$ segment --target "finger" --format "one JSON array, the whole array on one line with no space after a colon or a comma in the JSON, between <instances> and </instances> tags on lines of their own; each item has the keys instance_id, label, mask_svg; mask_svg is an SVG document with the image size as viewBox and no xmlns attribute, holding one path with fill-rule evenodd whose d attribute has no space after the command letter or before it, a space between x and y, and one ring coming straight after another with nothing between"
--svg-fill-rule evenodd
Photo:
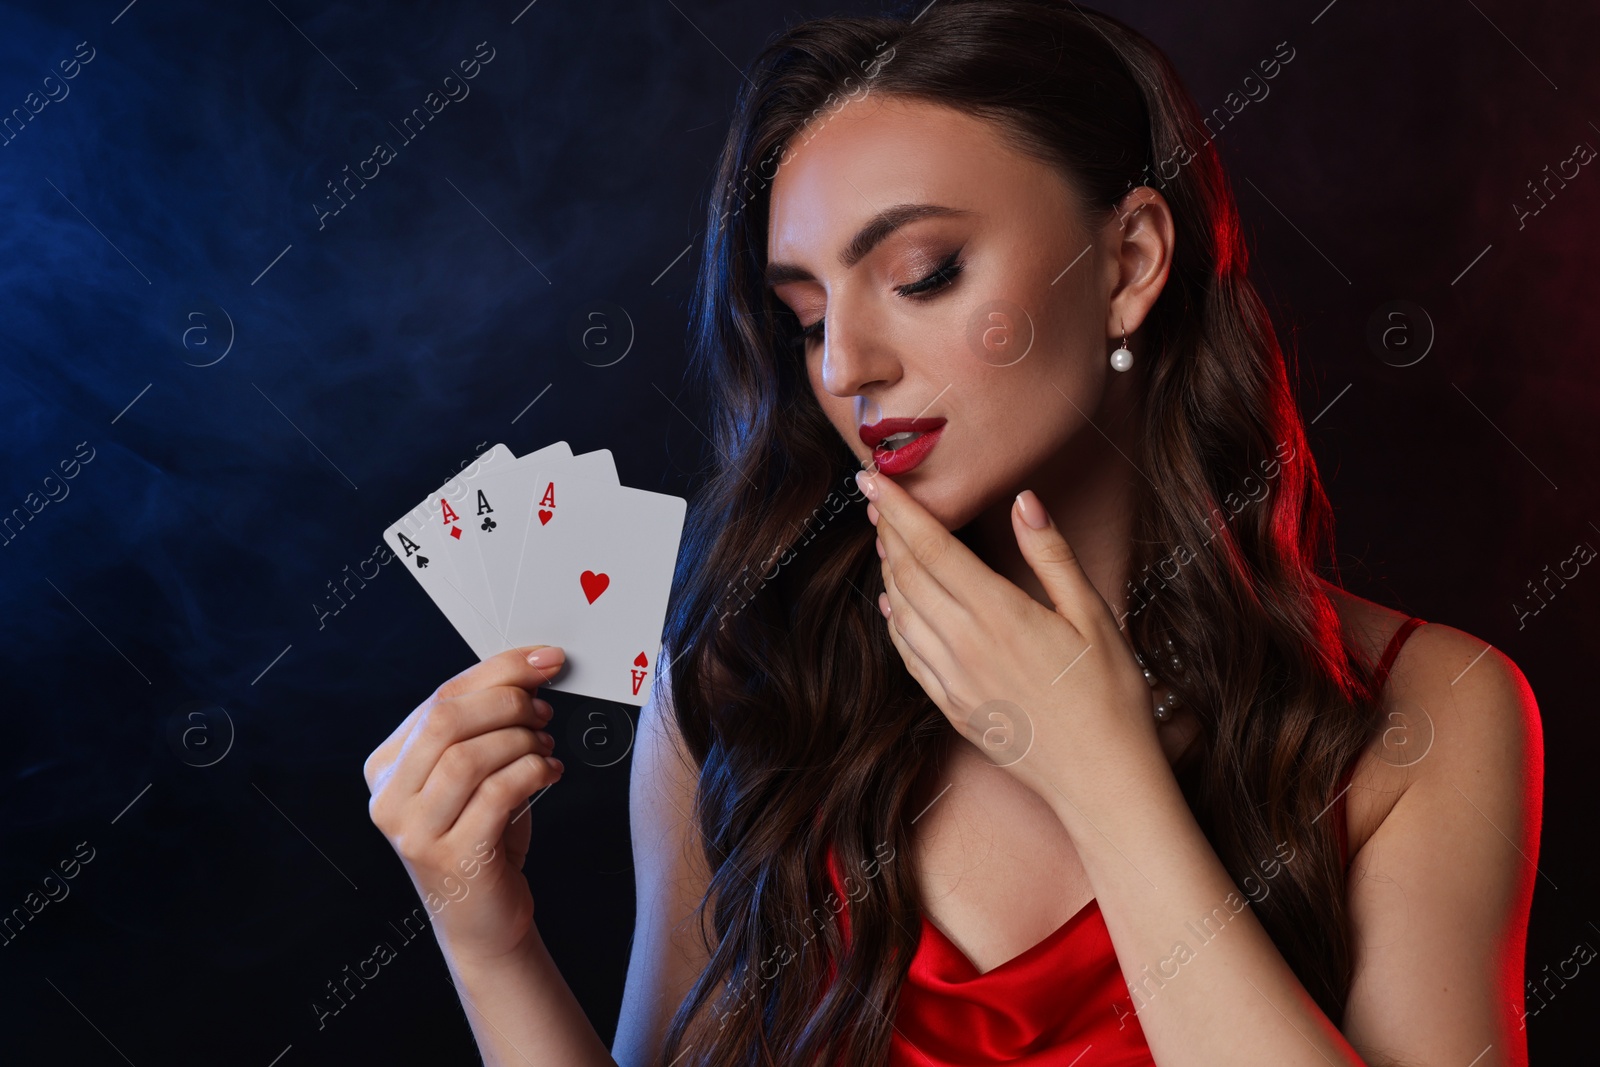
<instances>
[{"instance_id":1,"label":"finger","mask_svg":"<svg viewBox=\"0 0 1600 1067\"><path fill-rule=\"evenodd\" d=\"M430 702L425 702L413 711L379 748L370 754L364 766L364 772L370 792L375 792L386 784L392 776L394 766L409 734L418 719L428 708ZM535 713L534 725L542 728L547 727L553 716L553 707L545 699L534 697L532 702Z\"/></svg>"},{"instance_id":2,"label":"finger","mask_svg":"<svg viewBox=\"0 0 1600 1067\"><path fill-rule=\"evenodd\" d=\"M416 706L368 757L364 764L363 770L370 792L376 792L387 779L403 745L417 721L433 698Z\"/></svg>"},{"instance_id":3,"label":"finger","mask_svg":"<svg viewBox=\"0 0 1600 1067\"><path fill-rule=\"evenodd\" d=\"M906 599L892 574L886 574L884 596L890 609L887 620L892 634L896 634L907 643L920 660L939 677L941 686L948 690L946 682L954 665L950 651L950 644L932 627L917 606Z\"/></svg>"},{"instance_id":4,"label":"finger","mask_svg":"<svg viewBox=\"0 0 1600 1067\"><path fill-rule=\"evenodd\" d=\"M414 825L430 837L443 836L454 824L481 783L499 769L528 754L545 756L553 753L553 739L549 733L522 726L512 726L488 732L453 744L443 752L423 786L410 803L412 808L408 825Z\"/></svg>"},{"instance_id":5,"label":"finger","mask_svg":"<svg viewBox=\"0 0 1600 1067\"><path fill-rule=\"evenodd\" d=\"M891 527L909 549L909 555L941 584L951 596L969 607L975 606L990 590L985 589L986 579L992 580L994 574L978 557L892 479L878 473L870 476L864 471L858 473L857 481L873 501L869 508L877 511L877 527L881 536L886 526Z\"/></svg>"},{"instance_id":6,"label":"finger","mask_svg":"<svg viewBox=\"0 0 1600 1067\"><path fill-rule=\"evenodd\" d=\"M886 524L879 527L879 538L884 548L883 572L886 589L893 582L900 595L907 599L916 612L928 621L944 643L952 645L963 636L974 633L973 615L938 579L922 566L898 530Z\"/></svg>"},{"instance_id":7,"label":"finger","mask_svg":"<svg viewBox=\"0 0 1600 1067\"><path fill-rule=\"evenodd\" d=\"M1014 531L1022 555L1041 583L1055 610L1081 631L1109 619L1114 623L1114 614L1082 569L1076 554L1033 490L1024 490L1013 502L1011 514ZM1044 525L1037 529L1027 520L1030 515Z\"/></svg>"},{"instance_id":8,"label":"finger","mask_svg":"<svg viewBox=\"0 0 1600 1067\"><path fill-rule=\"evenodd\" d=\"M535 699L527 689L509 684L473 691L457 697L431 700L405 741L383 788L394 790L397 798L408 798L419 792L445 751L454 744L491 731L513 726L541 729L549 723L549 716L535 704Z\"/></svg>"},{"instance_id":9,"label":"finger","mask_svg":"<svg viewBox=\"0 0 1600 1067\"><path fill-rule=\"evenodd\" d=\"M513 818L528 818L521 813L530 796L559 780L563 772L561 761L553 757L528 754L499 769L480 784L446 836L463 847L481 840L498 841Z\"/></svg>"},{"instance_id":10,"label":"finger","mask_svg":"<svg viewBox=\"0 0 1600 1067\"><path fill-rule=\"evenodd\" d=\"M891 642L899 653L908 671L934 702L946 710L949 697L943 678L933 669L893 623L891 615L887 629Z\"/></svg>"},{"instance_id":11,"label":"finger","mask_svg":"<svg viewBox=\"0 0 1600 1067\"><path fill-rule=\"evenodd\" d=\"M438 694L447 698L476 690L505 685L517 686L531 691L554 679L564 665L564 651L558 646L529 645L498 653L459 673L439 687ZM540 662L536 665L530 662L528 656L539 653Z\"/></svg>"},{"instance_id":12,"label":"finger","mask_svg":"<svg viewBox=\"0 0 1600 1067\"><path fill-rule=\"evenodd\" d=\"M564 651L557 646L529 645L499 653L455 675L436 690L431 699L449 698L476 689L508 684L532 689L552 679L564 665ZM370 755L363 767L369 790L377 788L396 759L419 719L432 701L425 701L412 711ZM539 666L527 663L526 656L539 649L545 650Z\"/></svg>"}]
</instances>

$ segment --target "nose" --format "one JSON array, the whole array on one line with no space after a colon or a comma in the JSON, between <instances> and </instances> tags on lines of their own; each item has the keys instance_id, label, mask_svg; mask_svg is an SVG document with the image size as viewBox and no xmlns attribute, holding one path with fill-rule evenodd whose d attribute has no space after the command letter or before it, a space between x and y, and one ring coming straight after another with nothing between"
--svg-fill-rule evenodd
<instances>
[{"instance_id":1,"label":"nose","mask_svg":"<svg viewBox=\"0 0 1600 1067\"><path fill-rule=\"evenodd\" d=\"M853 308L839 301L831 302L825 314L821 384L831 395L844 398L862 395L872 383L890 384L897 378L901 369L900 361L869 313L864 309Z\"/></svg>"}]
</instances>

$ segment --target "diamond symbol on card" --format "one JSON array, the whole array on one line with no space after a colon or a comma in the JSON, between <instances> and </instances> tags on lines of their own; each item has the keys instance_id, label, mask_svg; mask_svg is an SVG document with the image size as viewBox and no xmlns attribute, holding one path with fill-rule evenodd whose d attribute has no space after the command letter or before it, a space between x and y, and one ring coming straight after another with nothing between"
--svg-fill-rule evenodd
<instances>
[{"instance_id":1,"label":"diamond symbol on card","mask_svg":"<svg viewBox=\"0 0 1600 1067\"><path fill-rule=\"evenodd\" d=\"M452 537L458 539L461 537L461 530L457 527L452 527L450 532Z\"/></svg>"}]
</instances>

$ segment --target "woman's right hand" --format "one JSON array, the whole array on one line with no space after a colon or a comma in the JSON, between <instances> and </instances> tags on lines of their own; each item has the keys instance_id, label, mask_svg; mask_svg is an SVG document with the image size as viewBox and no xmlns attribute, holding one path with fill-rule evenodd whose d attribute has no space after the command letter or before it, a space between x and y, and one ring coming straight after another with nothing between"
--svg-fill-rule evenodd
<instances>
[{"instance_id":1,"label":"woman's right hand","mask_svg":"<svg viewBox=\"0 0 1600 1067\"><path fill-rule=\"evenodd\" d=\"M534 902L522 868L530 847L531 817L527 812L528 796L558 780L564 768L552 755L554 739L546 731L554 710L535 695L537 687L555 676L565 659L557 646L529 646L499 653L450 678L412 712L366 760L363 771L371 794L368 814L396 851L429 911L440 946L461 960L490 960L517 948L532 929ZM526 658L537 649L542 656L536 665Z\"/></svg>"}]
</instances>

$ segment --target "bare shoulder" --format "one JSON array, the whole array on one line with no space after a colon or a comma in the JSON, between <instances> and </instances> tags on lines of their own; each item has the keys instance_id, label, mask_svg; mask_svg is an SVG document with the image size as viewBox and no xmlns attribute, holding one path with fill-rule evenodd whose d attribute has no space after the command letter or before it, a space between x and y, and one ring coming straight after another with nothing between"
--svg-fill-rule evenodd
<instances>
[{"instance_id":1,"label":"bare shoulder","mask_svg":"<svg viewBox=\"0 0 1600 1067\"><path fill-rule=\"evenodd\" d=\"M1444 623L1427 621L1408 635L1393 663L1382 693L1382 716L1356 767L1347 803L1350 855L1356 856L1412 786L1427 778L1450 781L1490 779L1507 788L1541 780L1542 748L1537 705L1525 676L1510 658L1480 638ZM1347 630L1376 661L1393 635L1410 616L1331 586L1327 587Z\"/></svg>"},{"instance_id":2,"label":"bare shoulder","mask_svg":"<svg viewBox=\"0 0 1600 1067\"><path fill-rule=\"evenodd\" d=\"M1527 922L1537 871L1544 752L1537 704L1524 674L1511 659L1482 639L1448 624L1430 622L1412 632L1395 660L1384 693L1384 721L1353 776L1349 804L1352 839L1363 835L1350 867L1348 897L1357 968L1342 1029L1358 1051L1420 1064L1469 1062L1492 1043L1503 1065L1526 1063L1521 1013L1523 964ZM1383 644L1405 615L1346 599L1340 607Z\"/></svg>"},{"instance_id":3,"label":"bare shoulder","mask_svg":"<svg viewBox=\"0 0 1600 1067\"><path fill-rule=\"evenodd\" d=\"M1404 775L1405 792L1418 794L1408 813L1413 819L1434 803L1448 803L1474 812L1481 827L1529 855L1536 845L1542 798L1543 760L1542 723L1533 689L1516 662L1483 639L1447 624L1430 622L1414 631L1395 662L1385 696L1385 713L1408 733L1411 751L1396 757L1394 738L1378 740L1377 752ZM1390 820L1401 812L1398 804Z\"/></svg>"},{"instance_id":4,"label":"bare shoulder","mask_svg":"<svg viewBox=\"0 0 1600 1067\"><path fill-rule=\"evenodd\" d=\"M1405 784L1421 780L1431 769L1476 777L1497 767L1505 775L1526 772L1528 760L1540 754L1540 728L1537 704L1528 681L1513 660L1481 638L1444 623L1429 620L1410 633L1395 658L1382 694L1384 717L1363 759L1406 771ZM1409 615L1329 586L1348 631L1363 642L1374 661Z\"/></svg>"}]
</instances>

